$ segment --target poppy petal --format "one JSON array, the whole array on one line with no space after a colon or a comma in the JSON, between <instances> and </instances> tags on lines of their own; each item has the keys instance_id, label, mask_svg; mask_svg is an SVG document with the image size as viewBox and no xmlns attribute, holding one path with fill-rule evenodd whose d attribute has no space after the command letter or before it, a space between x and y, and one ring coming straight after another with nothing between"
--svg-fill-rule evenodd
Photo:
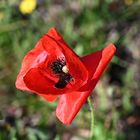
<instances>
[{"instance_id":1,"label":"poppy petal","mask_svg":"<svg viewBox=\"0 0 140 140\"><path fill-rule=\"evenodd\" d=\"M54 82L49 79L48 78L43 76L39 70L38 68L33 68L29 70L26 74L23 79L25 84L26 84L26 88L27 87L30 89L39 93L43 93L47 92L47 89L53 85L54 85Z\"/></svg>"},{"instance_id":2,"label":"poppy petal","mask_svg":"<svg viewBox=\"0 0 140 140\"><path fill-rule=\"evenodd\" d=\"M90 73L91 78L89 83L87 84L90 86L85 86L84 89L85 87L84 91L77 91L73 92L60 96L60 100L57 107L56 112L56 114L60 121L64 123L65 124L70 124L82 106L90 95L95 86L97 82L107 65L110 61L112 58L114 54L116 49L113 44L111 44L106 47L106 48L101 51L97 52L87 56L83 57L82 60L86 66Z\"/></svg>"},{"instance_id":3,"label":"poppy petal","mask_svg":"<svg viewBox=\"0 0 140 140\"><path fill-rule=\"evenodd\" d=\"M51 98L52 98L57 95L57 96L63 94L63 93L59 92L61 91L55 88L54 87L54 83L55 85L54 81L53 81L48 78L44 76L40 70L40 68L33 68L29 70L26 74L23 79L26 86L28 88L33 92L42 96L43 96L43 94L45 98L48 98L45 95L51 95L49 96L48 97L49 98L49 97Z\"/></svg>"},{"instance_id":4,"label":"poppy petal","mask_svg":"<svg viewBox=\"0 0 140 140\"><path fill-rule=\"evenodd\" d=\"M40 40L35 47L35 48L30 51L24 58L22 64L21 69L17 77L16 82L16 88L18 88L18 89L27 91L32 92L32 90L26 87L25 82L24 84L23 78L29 70L30 69L36 66L40 63L44 61L46 58L48 54L47 53L44 49L42 45L42 44L41 40Z\"/></svg>"},{"instance_id":5,"label":"poppy petal","mask_svg":"<svg viewBox=\"0 0 140 140\"><path fill-rule=\"evenodd\" d=\"M91 76L95 78L95 77L98 78L99 78L99 74L100 76L101 74L104 70L104 69L111 60L116 50L116 48L113 44L109 44L107 47L102 50L95 53L90 54L92 55L88 55L86 56L81 58L81 59L85 65L89 72ZM99 63L97 67L97 65L98 61ZM94 64L94 69L93 67ZM99 60L100 58L100 62ZM96 65L96 69L95 67Z\"/></svg>"},{"instance_id":6,"label":"poppy petal","mask_svg":"<svg viewBox=\"0 0 140 140\"><path fill-rule=\"evenodd\" d=\"M84 104L86 100L89 95L89 93L87 92L77 92L79 91L75 92L77 91L73 92L63 95L60 96L60 98L56 111L56 115L60 121L64 123L65 124L70 124L80 109L83 104Z\"/></svg>"},{"instance_id":7,"label":"poppy petal","mask_svg":"<svg viewBox=\"0 0 140 140\"><path fill-rule=\"evenodd\" d=\"M89 79L86 85L81 88L80 91L86 90L87 89L91 86L92 82L90 82L94 80L94 79L98 80L106 67L111 60L116 50L116 48L113 44L109 44L107 47L102 50L91 54L83 57L81 59L88 70L89 72Z\"/></svg>"}]
</instances>

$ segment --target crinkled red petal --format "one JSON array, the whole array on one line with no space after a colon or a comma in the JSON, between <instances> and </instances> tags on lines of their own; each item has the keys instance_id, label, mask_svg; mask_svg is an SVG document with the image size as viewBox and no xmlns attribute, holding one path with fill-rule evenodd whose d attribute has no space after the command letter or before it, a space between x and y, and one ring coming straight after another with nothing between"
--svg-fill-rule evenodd
<instances>
[{"instance_id":1,"label":"crinkled red petal","mask_svg":"<svg viewBox=\"0 0 140 140\"><path fill-rule=\"evenodd\" d=\"M29 70L24 77L24 82L28 88L39 93L45 93L47 92L47 88L48 88L54 85L54 82L49 79L48 78L43 76L39 70L38 68L33 68Z\"/></svg>"},{"instance_id":2,"label":"crinkled red petal","mask_svg":"<svg viewBox=\"0 0 140 140\"><path fill-rule=\"evenodd\" d=\"M81 59L89 71L90 75L90 79L87 84L89 86L85 86L83 90L79 91L75 91L61 96L56 110L56 114L60 121L64 123L65 124L70 124L82 106L90 95L95 86L101 75L112 58L114 54L116 49L114 45L112 44L110 44L104 49L103 50L92 54L84 57L82 58Z\"/></svg>"},{"instance_id":3,"label":"crinkled red petal","mask_svg":"<svg viewBox=\"0 0 140 140\"><path fill-rule=\"evenodd\" d=\"M46 58L48 54L44 49L42 45L41 40L37 43L37 44L34 49L33 49L25 56L23 60L21 69L17 77L16 82L16 88L20 89L21 90L29 91L30 92L34 92L31 89L27 88L23 80L23 78L29 70L30 69L34 67L38 66L38 64L42 63Z\"/></svg>"}]
</instances>

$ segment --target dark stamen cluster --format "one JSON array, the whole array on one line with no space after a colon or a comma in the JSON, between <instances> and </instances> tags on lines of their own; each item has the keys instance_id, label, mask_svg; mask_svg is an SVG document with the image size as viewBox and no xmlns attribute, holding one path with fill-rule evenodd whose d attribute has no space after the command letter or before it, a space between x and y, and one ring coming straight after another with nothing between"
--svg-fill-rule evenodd
<instances>
[{"instance_id":1,"label":"dark stamen cluster","mask_svg":"<svg viewBox=\"0 0 140 140\"><path fill-rule=\"evenodd\" d=\"M65 88L66 85L72 80L72 76L69 74L62 74L60 77L59 81L55 84L55 87L58 88Z\"/></svg>"},{"instance_id":2,"label":"dark stamen cluster","mask_svg":"<svg viewBox=\"0 0 140 140\"><path fill-rule=\"evenodd\" d=\"M67 64L65 62L60 60L57 60L53 62L51 66L52 71L56 74L61 74L62 72L63 65L64 66Z\"/></svg>"},{"instance_id":3,"label":"dark stamen cluster","mask_svg":"<svg viewBox=\"0 0 140 140\"><path fill-rule=\"evenodd\" d=\"M68 73L64 73L62 70L62 69L66 64L67 63L63 60L59 60L59 59L55 61L51 64L51 68L53 72L59 76L59 80L55 85L56 88L65 88L68 83L72 80L72 76Z\"/></svg>"}]
</instances>

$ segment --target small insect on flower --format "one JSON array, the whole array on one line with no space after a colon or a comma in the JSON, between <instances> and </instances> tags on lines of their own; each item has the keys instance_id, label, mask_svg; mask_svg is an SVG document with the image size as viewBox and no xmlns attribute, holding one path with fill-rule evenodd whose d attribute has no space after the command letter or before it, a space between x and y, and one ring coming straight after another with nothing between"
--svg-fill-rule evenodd
<instances>
[{"instance_id":1,"label":"small insect on flower","mask_svg":"<svg viewBox=\"0 0 140 140\"><path fill-rule=\"evenodd\" d=\"M114 54L116 49L114 45L110 44L105 48L99 51L95 52L83 57L79 57L68 45L61 36L55 28L51 28L48 33L47 33L40 39L35 47L29 52L27 54L23 60L22 64L21 69L17 77L16 83L16 87L21 90L32 92L42 97L49 102L54 102L59 96L59 102L56 111L56 115L60 121L66 124L70 124L80 109L92 92L101 75L108 64L111 60Z\"/></svg>"}]
</instances>

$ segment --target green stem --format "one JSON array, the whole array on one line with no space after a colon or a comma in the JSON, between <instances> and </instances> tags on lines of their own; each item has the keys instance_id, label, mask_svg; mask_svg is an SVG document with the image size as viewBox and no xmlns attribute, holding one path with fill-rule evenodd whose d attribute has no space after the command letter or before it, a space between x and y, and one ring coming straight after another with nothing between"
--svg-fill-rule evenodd
<instances>
[{"instance_id":1,"label":"green stem","mask_svg":"<svg viewBox=\"0 0 140 140\"><path fill-rule=\"evenodd\" d=\"M93 136L94 128L94 109L93 108L91 96L89 96L88 99L88 103L90 108L91 114L91 126L90 130L91 128L90 132L90 136L91 140L92 140Z\"/></svg>"}]
</instances>

